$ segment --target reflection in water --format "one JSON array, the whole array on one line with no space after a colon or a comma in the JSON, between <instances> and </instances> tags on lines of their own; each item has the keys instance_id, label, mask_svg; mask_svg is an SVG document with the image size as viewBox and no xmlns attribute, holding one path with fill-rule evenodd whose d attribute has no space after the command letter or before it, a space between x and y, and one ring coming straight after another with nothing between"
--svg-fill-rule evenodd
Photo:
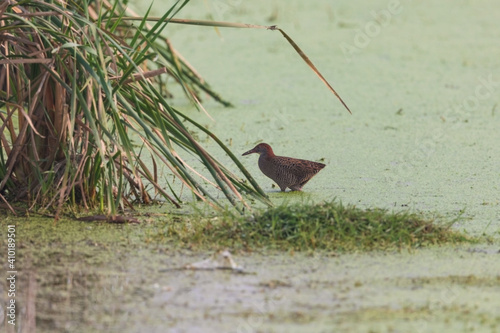
<instances>
[{"instance_id":1,"label":"reflection in water","mask_svg":"<svg viewBox=\"0 0 500 333\"><path fill-rule=\"evenodd\" d=\"M121 302L115 298L128 282L126 276L117 272L111 273L107 270L97 267L84 266L82 262L72 262L71 258L57 258L53 265L35 268L23 261L23 266L28 268L18 272L18 286L16 296L17 313L16 318L16 326L9 325L6 320L1 325L9 332L25 332L30 333L38 331L43 332L80 332L83 327L98 331L104 328L103 323L110 323L117 312ZM100 321L100 325L94 323Z\"/></svg>"},{"instance_id":2,"label":"reflection in water","mask_svg":"<svg viewBox=\"0 0 500 333\"><path fill-rule=\"evenodd\" d=\"M0 325L2 325L7 333L14 332L29 333L36 332L36 306L37 288L36 270L29 270L18 271L16 278L16 287L15 294L12 298L2 299L2 303L0 307L1 312L0 317ZM15 326L8 322L12 319L5 316L4 308L2 307L11 299L15 300L16 312L14 320ZM7 296L7 292L3 293L3 289L5 288L4 281L2 281L1 288L1 293L2 297ZM26 267L31 267L31 262L28 258L26 261Z\"/></svg>"},{"instance_id":3,"label":"reflection in water","mask_svg":"<svg viewBox=\"0 0 500 333\"><path fill-rule=\"evenodd\" d=\"M23 332L36 332L36 300L37 290L36 271L30 271L28 274L27 290L26 297L26 308Z\"/></svg>"}]
</instances>

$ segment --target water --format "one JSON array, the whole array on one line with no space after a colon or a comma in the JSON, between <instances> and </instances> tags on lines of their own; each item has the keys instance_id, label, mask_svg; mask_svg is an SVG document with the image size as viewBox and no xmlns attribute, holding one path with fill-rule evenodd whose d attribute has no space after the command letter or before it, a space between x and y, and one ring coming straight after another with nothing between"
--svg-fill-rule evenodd
<instances>
[{"instance_id":1,"label":"water","mask_svg":"<svg viewBox=\"0 0 500 333\"><path fill-rule=\"evenodd\" d=\"M354 112L350 116L276 31L232 29L215 29L173 25L167 30L173 44L223 96L235 103L236 108L225 108L206 98L204 104L216 123L196 111L178 94L174 104L205 124L236 152L245 152L261 140L272 145L277 154L313 160L323 159L328 166L306 185L303 194L280 194L258 169L255 155L241 159L276 204L285 201L317 202L334 199L364 207L380 207L415 210L446 218L463 217L456 228L474 235L486 234L494 240L493 244L435 247L407 253L313 254L233 252L236 261L255 275L237 275L227 272L159 271L199 261L212 254L178 247L150 237L173 219L167 216L151 217L138 226L91 225L67 220L54 225L52 219L11 219L0 224L17 223L19 235L18 331L59 332L297 332L308 331L323 332L444 332L493 331L500 326L498 291L499 184L500 180L499 109L499 12L493 10L495 2L409 1L377 1L317 1L313 4L292 0L284 4L277 1L202 1L190 3L178 17L207 18L206 4L213 6L214 19L259 24L277 24L299 44ZM204 145L229 164L229 160L208 141ZM153 10L164 10L166 5L157 1ZM8 332L15 332L5 321L1 325Z\"/></svg>"}]
</instances>

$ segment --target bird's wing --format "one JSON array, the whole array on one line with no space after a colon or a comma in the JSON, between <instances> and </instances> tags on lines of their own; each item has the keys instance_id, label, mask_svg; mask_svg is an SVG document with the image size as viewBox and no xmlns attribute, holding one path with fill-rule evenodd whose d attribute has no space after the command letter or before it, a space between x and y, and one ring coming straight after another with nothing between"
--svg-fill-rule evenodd
<instances>
[{"instance_id":1,"label":"bird's wing","mask_svg":"<svg viewBox=\"0 0 500 333\"><path fill-rule=\"evenodd\" d=\"M279 168L295 177L297 182L300 183L305 181L309 179L321 170L325 165L321 163L314 162L306 160L280 156L276 156L276 160L279 164Z\"/></svg>"}]
</instances>

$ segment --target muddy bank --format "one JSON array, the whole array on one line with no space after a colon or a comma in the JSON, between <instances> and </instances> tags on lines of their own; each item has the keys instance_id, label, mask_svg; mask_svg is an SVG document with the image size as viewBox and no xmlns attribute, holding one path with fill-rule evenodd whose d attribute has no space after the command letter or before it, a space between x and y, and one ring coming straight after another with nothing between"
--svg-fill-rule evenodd
<instances>
[{"instance_id":1,"label":"muddy bank","mask_svg":"<svg viewBox=\"0 0 500 333\"><path fill-rule=\"evenodd\" d=\"M18 325L35 328L40 332L91 332L96 331L123 332L194 332L245 332L318 331L335 329L341 332L384 332L391 329L420 332L459 332L474 328L484 330L500 325L498 290L500 282L497 266L500 254L498 245L472 245L435 247L407 252L377 252L345 254L321 251L306 253L282 252L263 250L251 252L233 251L233 259L244 268L245 275L224 270L200 271L177 269L207 258L217 250L217 245L212 249L201 251L176 246L174 238L159 239L155 237L163 223L180 223L166 218L156 221L146 219L141 225L118 225L93 224L64 220L55 225L49 220L29 219L17 225L18 248L16 265L18 270L16 299ZM14 332L5 320L2 325L9 332ZM5 291L7 286L5 280L0 284Z\"/></svg>"}]
</instances>

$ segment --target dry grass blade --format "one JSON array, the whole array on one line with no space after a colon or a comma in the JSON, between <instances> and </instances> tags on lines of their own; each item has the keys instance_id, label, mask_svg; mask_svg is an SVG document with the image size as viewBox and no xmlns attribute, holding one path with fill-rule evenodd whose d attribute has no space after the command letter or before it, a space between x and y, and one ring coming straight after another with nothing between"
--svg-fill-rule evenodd
<instances>
[{"instance_id":1,"label":"dry grass blade","mask_svg":"<svg viewBox=\"0 0 500 333\"><path fill-rule=\"evenodd\" d=\"M0 198L6 205L11 212L15 215L17 215L16 212L6 199L0 194Z\"/></svg>"},{"instance_id":2,"label":"dry grass blade","mask_svg":"<svg viewBox=\"0 0 500 333\"><path fill-rule=\"evenodd\" d=\"M52 59L3 59L5 60L0 60L0 65L13 64L37 64L35 63L44 64L48 64L52 62Z\"/></svg>"},{"instance_id":3,"label":"dry grass blade","mask_svg":"<svg viewBox=\"0 0 500 333\"><path fill-rule=\"evenodd\" d=\"M195 25L215 27L238 28L250 28L257 29L278 30L306 63L320 79L340 101L350 114L352 114L352 112L340 96L324 77L321 73L307 56L300 48L283 30L276 27L275 25L269 26L229 22L213 21L202 20L182 19L175 19L171 18L168 23ZM140 20L140 17L124 17L123 20ZM155 21L160 21L162 18L153 17L149 17L148 20Z\"/></svg>"},{"instance_id":4,"label":"dry grass blade","mask_svg":"<svg viewBox=\"0 0 500 333\"><path fill-rule=\"evenodd\" d=\"M51 11L47 12L42 12L28 13L24 13L20 12L16 13L16 15L24 18L39 17L47 16L51 16L62 15L58 12L54 11ZM0 19L4 19L8 17L5 16L0 16ZM7 1L5 3L8 7L8 1Z\"/></svg>"},{"instance_id":5,"label":"dry grass blade","mask_svg":"<svg viewBox=\"0 0 500 333\"><path fill-rule=\"evenodd\" d=\"M203 20L183 19L179 19L171 18L167 20L170 23L190 25L206 26L213 27L239 28L269 29L272 27L270 26L240 23L217 21ZM120 18L125 21L140 21L144 20L144 17L135 16L128 16ZM146 21L154 21L158 22L165 21L165 17L148 17Z\"/></svg>"},{"instance_id":6,"label":"dry grass blade","mask_svg":"<svg viewBox=\"0 0 500 333\"><path fill-rule=\"evenodd\" d=\"M162 67L162 68L155 70L147 71L149 72L139 73L133 74L131 78L126 79L122 84L126 84L140 80L142 80L154 77L163 74L167 72L167 68L166 67ZM108 78L111 80L119 80L123 77L121 76L116 76Z\"/></svg>"},{"instance_id":7,"label":"dry grass blade","mask_svg":"<svg viewBox=\"0 0 500 333\"><path fill-rule=\"evenodd\" d=\"M315 66L305 54L293 40L281 29L276 28L270 30L278 30L292 46L297 52L301 57L308 65L320 79L330 90L340 101L348 111L352 114L352 113L349 108L346 104L331 85L328 82L319 71Z\"/></svg>"},{"instance_id":8,"label":"dry grass blade","mask_svg":"<svg viewBox=\"0 0 500 333\"><path fill-rule=\"evenodd\" d=\"M214 21L201 20L179 19L171 19L170 22L172 23L181 24L194 25L214 27L219 27L242 28L246 28L269 29L269 26L258 25L252 24L248 24L228 22Z\"/></svg>"}]
</instances>

